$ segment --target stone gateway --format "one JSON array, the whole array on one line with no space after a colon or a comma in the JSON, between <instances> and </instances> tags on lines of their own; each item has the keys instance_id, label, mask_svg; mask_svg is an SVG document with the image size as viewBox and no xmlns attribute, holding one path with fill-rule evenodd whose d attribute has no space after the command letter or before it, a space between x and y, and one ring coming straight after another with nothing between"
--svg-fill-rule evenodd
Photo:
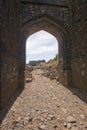
<instances>
[{"instance_id":1,"label":"stone gateway","mask_svg":"<svg viewBox=\"0 0 87 130\"><path fill-rule=\"evenodd\" d=\"M44 30L50 33L56 37L59 43L59 69L58 67L59 78L60 82L66 86L76 87L77 88L81 91L83 92L87 92L87 1L85 0L42 0L44 1L38 0L0 0L0 108L1 108L5 106L9 99L15 92L18 88L24 88L25 76L24 78L25 72L25 55L26 39L32 34L38 31L43 30Z\"/></svg>"}]
</instances>

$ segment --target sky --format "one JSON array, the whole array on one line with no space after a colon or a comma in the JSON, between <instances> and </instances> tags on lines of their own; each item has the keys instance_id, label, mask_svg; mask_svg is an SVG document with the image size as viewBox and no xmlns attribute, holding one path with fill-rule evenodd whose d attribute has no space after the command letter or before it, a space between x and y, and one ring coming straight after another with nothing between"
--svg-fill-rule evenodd
<instances>
[{"instance_id":1,"label":"sky","mask_svg":"<svg viewBox=\"0 0 87 130\"><path fill-rule=\"evenodd\" d=\"M48 61L50 59L54 58L57 53L58 55L58 42L56 38L54 36L47 32L43 30L40 31L35 33L28 37L28 39L26 41L26 63L29 63L29 61L36 60L44 60Z\"/></svg>"}]
</instances>

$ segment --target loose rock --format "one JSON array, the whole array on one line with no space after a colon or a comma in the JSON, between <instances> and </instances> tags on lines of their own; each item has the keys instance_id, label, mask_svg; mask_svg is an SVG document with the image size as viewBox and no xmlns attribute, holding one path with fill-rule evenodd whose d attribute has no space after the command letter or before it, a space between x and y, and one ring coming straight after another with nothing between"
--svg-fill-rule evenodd
<instances>
[{"instance_id":1,"label":"loose rock","mask_svg":"<svg viewBox=\"0 0 87 130\"><path fill-rule=\"evenodd\" d=\"M64 113L65 113L66 115L67 111L65 108L61 108Z\"/></svg>"},{"instance_id":2,"label":"loose rock","mask_svg":"<svg viewBox=\"0 0 87 130\"><path fill-rule=\"evenodd\" d=\"M72 127L71 130L79 130L79 128L77 127Z\"/></svg>"},{"instance_id":3,"label":"loose rock","mask_svg":"<svg viewBox=\"0 0 87 130\"><path fill-rule=\"evenodd\" d=\"M71 123L68 123L67 126L68 130L69 129L72 127Z\"/></svg>"},{"instance_id":4,"label":"loose rock","mask_svg":"<svg viewBox=\"0 0 87 130\"><path fill-rule=\"evenodd\" d=\"M47 125L42 125L38 127L40 130L45 130L46 126Z\"/></svg>"},{"instance_id":5,"label":"loose rock","mask_svg":"<svg viewBox=\"0 0 87 130\"><path fill-rule=\"evenodd\" d=\"M32 78L26 78L26 83L32 82Z\"/></svg>"},{"instance_id":6,"label":"loose rock","mask_svg":"<svg viewBox=\"0 0 87 130\"><path fill-rule=\"evenodd\" d=\"M70 116L68 116L66 120L68 123L76 123L76 119L74 117Z\"/></svg>"},{"instance_id":7,"label":"loose rock","mask_svg":"<svg viewBox=\"0 0 87 130\"><path fill-rule=\"evenodd\" d=\"M84 120L85 120L85 115L82 114L82 115L79 116Z\"/></svg>"}]
</instances>

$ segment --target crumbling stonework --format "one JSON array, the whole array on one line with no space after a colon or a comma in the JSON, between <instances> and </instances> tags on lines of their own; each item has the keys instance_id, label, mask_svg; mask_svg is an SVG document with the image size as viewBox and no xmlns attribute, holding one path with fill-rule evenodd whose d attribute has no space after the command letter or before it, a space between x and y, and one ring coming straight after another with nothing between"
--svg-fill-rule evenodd
<instances>
[{"instance_id":1,"label":"crumbling stonework","mask_svg":"<svg viewBox=\"0 0 87 130\"><path fill-rule=\"evenodd\" d=\"M35 61L29 61L29 65L34 66L36 66L42 63L45 63L45 60L39 60Z\"/></svg>"},{"instance_id":2,"label":"crumbling stonework","mask_svg":"<svg viewBox=\"0 0 87 130\"><path fill-rule=\"evenodd\" d=\"M72 24L73 24L72 28L73 32L72 39L71 50L72 48L71 63L71 67L72 69L71 74L72 86L79 88L82 91L87 91L87 1L82 1L76 0L78 1L75 1L73 9L73 19Z\"/></svg>"},{"instance_id":3,"label":"crumbling stonework","mask_svg":"<svg viewBox=\"0 0 87 130\"><path fill-rule=\"evenodd\" d=\"M18 72L19 68L18 65L19 67L18 54L18 44L17 29L18 31L17 25L17 21L16 17L17 19L16 6L16 2L11 1L9 0L8 2L6 1L1 1L2 12L1 19L2 17L1 29L1 33L0 37L1 37L0 43L1 55L1 71L0 69L1 75L1 88L0 86L1 92L1 96L0 94L1 99L1 103L0 105L3 106L5 105L8 100L10 96L12 96L14 92L17 88L19 86L18 83Z\"/></svg>"},{"instance_id":4,"label":"crumbling stonework","mask_svg":"<svg viewBox=\"0 0 87 130\"><path fill-rule=\"evenodd\" d=\"M25 47L26 39L32 34L42 29L54 35L57 39L59 43L59 69L58 67L59 73L59 79L61 83L67 86L77 87L78 88L82 91L87 91L87 43L86 45L87 39L86 35L87 33L87 2L84 0L85 1L75 0L62 0L55 0L54 4L51 0L47 0L46 4L45 1L41 2L35 0L31 2L31 0L7 0L9 1L4 0L0 0L0 106L2 107L6 104L9 99L19 87L24 88L25 68Z\"/></svg>"}]
</instances>

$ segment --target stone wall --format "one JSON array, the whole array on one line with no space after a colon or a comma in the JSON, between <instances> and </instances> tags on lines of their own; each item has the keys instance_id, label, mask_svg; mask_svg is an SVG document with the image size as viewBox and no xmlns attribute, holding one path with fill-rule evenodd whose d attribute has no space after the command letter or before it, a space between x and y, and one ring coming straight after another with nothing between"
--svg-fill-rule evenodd
<instances>
[{"instance_id":1,"label":"stone wall","mask_svg":"<svg viewBox=\"0 0 87 130\"><path fill-rule=\"evenodd\" d=\"M13 1L13 0L11 0L6 1L2 1L2 21L3 21L1 25L2 26L1 33L1 41L0 45L1 49L1 55L2 61L0 61L1 63L1 106L5 105L10 97L11 97L18 86L18 71L19 67L18 69L19 61L17 60L18 54L18 46L17 29L17 19L16 6L16 2Z\"/></svg>"},{"instance_id":2,"label":"stone wall","mask_svg":"<svg viewBox=\"0 0 87 130\"><path fill-rule=\"evenodd\" d=\"M72 82L72 86L75 87L76 87L82 91L83 91L87 92L87 4L86 0L82 1L78 0L75 0L75 2L73 8L73 13L72 24L73 28L72 31L73 29L72 42L72 47L71 45L72 49L71 65L72 71L72 78L71 76Z\"/></svg>"},{"instance_id":3,"label":"stone wall","mask_svg":"<svg viewBox=\"0 0 87 130\"><path fill-rule=\"evenodd\" d=\"M2 65L1 61L2 63L1 54L1 30L2 24L1 26L2 22L2 7L1 0L0 1L0 105L1 103L1 63ZM0 107L1 109L1 104Z\"/></svg>"},{"instance_id":4,"label":"stone wall","mask_svg":"<svg viewBox=\"0 0 87 130\"><path fill-rule=\"evenodd\" d=\"M26 1L22 0L22 2L20 4L20 21L22 32L25 36L25 39L32 34L38 31L43 29L44 30L54 35L57 39L59 43L59 56L61 60L60 61L60 71L59 69L60 77L60 82L67 86L68 84L68 79L70 75L68 77L67 70L69 74L70 68L70 49L70 31L71 25L70 27L71 15L71 6L72 2L67 0L63 1L60 0L60 1L55 0L54 4L52 4L53 2L51 0L46 2L42 2L40 1L39 5L37 0L37 2L33 1L32 4L30 1Z\"/></svg>"},{"instance_id":5,"label":"stone wall","mask_svg":"<svg viewBox=\"0 0 87 130\"><path fill-rule=\"evenodd\" d=\"M70 12L69 8L71 5L72 4L67 1L63 3L63 1L58 2L59 6L51 5L50 4L51 1L43 5L43 3L37 4L21 3L21 1L11 0L5 1L1 0L2 14L2 20L3 22L1 24L2 29L1 30L1 40L0 44L1 50L2 53L0 55L2 59L0 69L1 69L0 73L1 85L1 103L0 103L2 108L5 105L9 99L14 93L18 87L24 87L24 79L25 73L24 75L25 67L25 45L26 39L30 34L32 31L33 33L37 30L38 32L38 26L40 30L41 29L45 29L49 32L51 33L52 32L58 39L60 43L60 49L61 51L60 56L62 60L61 61L62 64L60 64L62 72L61 74L63 78L64 74L67 80L67 71L64 72L63 69L66 64L67 60L66 59L68 58L63 56L66 55L66 47L67 45L68 46L67 38L64 38L66 34L68 35L67 28L69 28L70 18ZM31 26L26 26L28 27L28 31L26 27L22 32L19 33L19 31L28 23L33 25ZM43 17L47 17L49 19L43 19ZM40 22L39 19L42 18L42 19ZM68 84L63 81L64 82L61 83ZM65 47L64 45L66 44L66 46ZM62 42L60 42L61 41L62 39ZM57 29L58 27L58 31Z\"/></svg>"},{"instance_id":6,"label":"stone wall","mask_svg":"<svg viewBox=\"0 0 87 130\"><path fill-rule=\"evenodd\" d=\"M51 33L58 39L59 43L59 52L60 62L59 66L60 82L66 86L70 85L74 87L78 88L82 91L87 91L87 37L87 4L86 0L83 1L79 0L73 0L75 1L69 0L55 0L54 5L52 1L53 0L46 1L46 3L41 2L39 3L31 3L30 4L28 0L16 0L0 0L0 107L3 107L7 102L11 96L15 93L16 89L20 87L22 88L24 87L25 65L25 45L27 37L36 32L42 29Z\"/></svg>"}]
</instances>

